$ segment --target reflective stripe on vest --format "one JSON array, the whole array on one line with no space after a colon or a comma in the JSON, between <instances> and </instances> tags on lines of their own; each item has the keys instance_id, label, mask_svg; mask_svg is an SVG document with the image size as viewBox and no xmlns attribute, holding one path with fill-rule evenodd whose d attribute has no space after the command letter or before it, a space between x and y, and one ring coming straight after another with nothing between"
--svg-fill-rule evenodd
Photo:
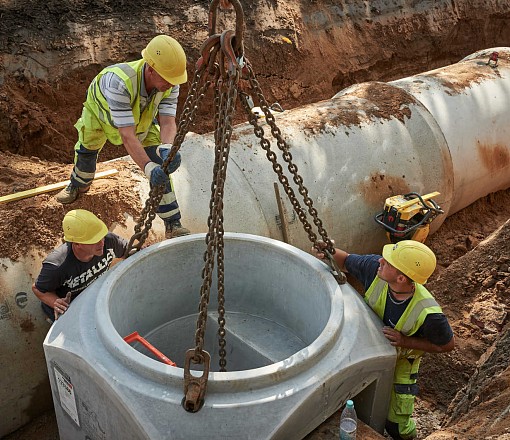
<instances>
[{"instance_id":1,"label":"reflective stripe on vest","mask_svg":"<svg viewBox=\"0 0 510 440\"><path fill-rule=\"evenodd\" d=\"M433 313L442 313L442 309L424 286L415 282L415 291L411 300L405 311L396 324L395 329L408 336L413 335L422 325L427 315ZM381 319L383 318L388 290L388 283L376 276L365 295L365 300Z\"/></svg>"},{"instance_id":2,"label":"reflective stripe on vest","mask_svg":"<svg viewBox=\"0 0 510 440\"><path fill-rule=\"evenodd\" d=\"M442 313L442 310L430 293L422 284L415 283L415 291L411 300L407 307L395 326L395 330L399 331L406 336L413 336L423 324L427 315L434 313ZM395 383L415 383L421 357L424 352L420 350L408 349L397 347L398 355L395 371ZM365 300L378 316L382 320L383 319L388 291L388 283L376 276L365 295Z\"/></svg>"},{"instance_id":3,"label":"reflective stripe on vest","mask_svg":"<svg viewBox=\"0 0 510 440\"><path fill-rule=\"evenodd\" d=\"M122 63L110 66L102 70L94 79L89 87L87 95L87 99L83 106L97 117L98 127L90 127L103 130L109 141L116 145L120 145L122 141L120 134L113 121L107 101L99 88L100 80L104 74L111 72L120 77L124 83L130 95L130 103L134 117L136 134L141 142L146 137L149 130L158 111L158 107L161 100L169 96L172 89L164 92L156 92L147 104L142 113L140 113L140 90L142 83L142 77L145 63L143 59L127 63Z\"/></svg>"}]
</instances>

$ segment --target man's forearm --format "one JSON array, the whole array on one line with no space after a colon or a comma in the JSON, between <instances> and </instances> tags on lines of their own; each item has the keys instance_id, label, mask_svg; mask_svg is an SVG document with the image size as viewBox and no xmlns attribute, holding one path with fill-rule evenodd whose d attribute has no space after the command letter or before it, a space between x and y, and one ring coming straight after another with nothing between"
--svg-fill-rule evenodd
<instances>
[{"instance_id":1,"label":"man's forearm","mask_svg":"<svg viewBox=\"0 0 510 440\"><path fill-rule=\"evenodd\" d=\"M54 307L55 301L59 298L55 292L46 292L44 293L40 291L33 284L32 288L33 292L37 297L40 301L52 308Z\"/></svg>"},{"instance_id":2,"label":"man's forearm","mask_svg":"<svg viewBox=\"0 0 510 440\"><path fill-rule=\"evenodd\" d=\"M160 131L161 143L166 144L170 144L174 142L175 136L177 132L175 117L169 116L161 116L161 114L159 118L160 126Z\"/></svg>"},{"instance_id":3,"label":"man's forearm","mask_svg":"<svg viewBox=\"0 0 510 440\"><path fill-rule=\"evenodd\" d=\"M143 146L136 136L134 127L130 126L131 127L120 127L119 130L124 146L126 150L133 160L140 168L143 172L146 164L151 160L147 155Z\"/></svg>"},{"instance_id":4,"label":"man's forearm","mask_svg":"<svg viewBox=\"0 0 510 440\"><path fill-rule=\"evenodd\" d=\"M337 248L335 248L335 253L333 256L338 266L343 272L347 272L345 268L345 262L349 254L345 251L341 249Z\"/></svg>"},{"instance_id":5,"label":"man's forearm","mask_svg":"<svg viewBox=\"0 0 510 440\"><path fill-rule=\"evenodd\" d=\"M446 345L438 345L434 344L427 340L423 338L402 335L403 337L403 342L399 346L403 348L420 350L425 352L432 353L440 353L452 351L455 345L454 336Z\"/></svg>"}]
</instances>

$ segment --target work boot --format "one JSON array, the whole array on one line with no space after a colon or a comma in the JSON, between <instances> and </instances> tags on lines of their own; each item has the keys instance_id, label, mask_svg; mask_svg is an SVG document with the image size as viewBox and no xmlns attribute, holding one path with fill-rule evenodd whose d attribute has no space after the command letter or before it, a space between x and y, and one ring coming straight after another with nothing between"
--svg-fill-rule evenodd
<instances>
[{"instance_id":1,"label":"work boot","mask_svg":"<svg viewBox=\"0 0 510 440\"><path fill-rule=\"evenodd\" d=\"M186 228L182 226L180 220L171 220L173 221L165 222L165 239L169 239L181 236L189 235L190 231Z\"/></svg>"},{"instance_id":2,"label":"work boot","mask_svg":"<svg viewBox=\"0 0 510 440\"><path fill-rule=\"evenodd\" d=\"M57 201L63 204L69 204L75 201L78 197L80 193L84 193L88 191L90 186L82 187L76 187L70 182L67 187L60 191L56 196Z\"/></svg>"}]
</instances>

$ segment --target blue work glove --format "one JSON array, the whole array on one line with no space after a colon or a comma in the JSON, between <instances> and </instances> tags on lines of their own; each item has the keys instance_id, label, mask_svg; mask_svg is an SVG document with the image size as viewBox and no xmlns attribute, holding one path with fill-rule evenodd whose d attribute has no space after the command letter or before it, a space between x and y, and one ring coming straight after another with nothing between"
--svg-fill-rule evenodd
<instances>
[{"instance_id":1,"label":"blue work glove","mask_svg":"<svg viewBox=\"0 0 510 440\"><path fill-rule=\"evenodd\" d=\"M170 192L170 182L169 177L163 170L160 165L154 162L148 162L145 166L144 171L151 184L156 186L161 185L165 185L166 192Z\"/></svg>"},{"instance_id":2,"label":"blue work glove","mask_svg":"<svg viewBox=\"0 0 510 440\"><path fill-rule=\"evenodd\" d=\"M170 153L172 148L172 144L162 144L157 147L156 152L163 162L165 161ZM169 164L167 170L169 174L171 174L176 171L179 167L181 163L181 156L179 152L177 152L173 160Z\"/></svg>"}]
</instances>

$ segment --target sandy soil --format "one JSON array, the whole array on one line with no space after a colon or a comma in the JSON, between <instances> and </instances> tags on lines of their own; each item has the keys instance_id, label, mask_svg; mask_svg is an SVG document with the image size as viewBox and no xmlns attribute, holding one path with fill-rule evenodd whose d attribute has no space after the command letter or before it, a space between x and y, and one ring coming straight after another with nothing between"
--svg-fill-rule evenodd
<instances>
[{"instance_id":1,"label":"sandy soil","mask_svg":"<svg viewBox=\"0 0 510 440\"><path fill-rule=\"evenodd\" d=\"M75 136L73 125L79 115L88 83L101 67L117 61L136 58L145 43L155 32L168 32L180 40L188 53L190 77L201 45L207 35L207 0L173 2L170 11L166 1L152 0L141 5L131 0L115 0L91 3L79 0L22 2L11 0L1 0L0 62L0 195L68 179ZM489 0L485 2L459 1L371 2L315 0L261 1L242 1L249 31L245 38L246 51L269 102L277 102L288 108L327 98L348 85L369 80L388 81L455 62L478 49L508 45L510 38L510 4ZM438 257L439 267L429 285L451 322L456 335L457 348L450 354L426 356L421 369L421 390L416 411L420 439L510 439L510 417L508 413L510 273L510 189L487 196L447 219L428 242ZM49 252L60 237L60 222L65 210L48 195L40 196L0 207L0 257L18 258L30 242ZM137 201L119 197L118 187L133 184L126 179L127 162L114 179L94 186L81 205L109 221L123 223L125 211L135 216L140 209ZM42 440L58 439L55 417L51 412L6 439ZM307 440L331 440L337 438L337 414L308 436ZM211 115L201 114L192 131L207 132L212 128ZM104 160L125 155L122 147L106 146L100 158ZM181 102L188 91L182 87Z\"/></svg>"}]
</instances>

